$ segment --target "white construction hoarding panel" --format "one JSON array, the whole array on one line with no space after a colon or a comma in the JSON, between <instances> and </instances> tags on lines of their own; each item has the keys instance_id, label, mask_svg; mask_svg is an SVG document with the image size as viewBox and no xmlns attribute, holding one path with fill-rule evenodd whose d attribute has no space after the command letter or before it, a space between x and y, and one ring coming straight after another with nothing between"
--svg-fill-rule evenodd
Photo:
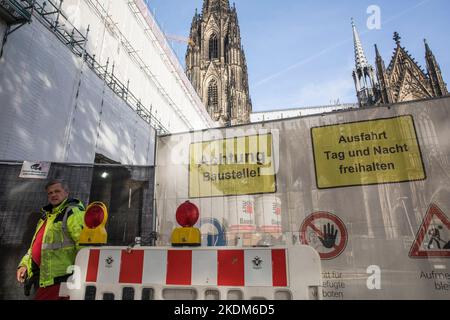
<instances>
[{"instance_id":1,"label":"white construction hoarding panel","mask_svg":"<svg viewBox=\"0 0 450 320\"><path fill-rule=\"evenodd\" d=\"M150 111L150 107L157 118L170 132L183 132L193 129L198 130L211 127L213 123L189 82L179 80L182 78L186 80L183 69L157 26L144 2L140 0L110 0L106 1L92 0L65 0L62 7L70 21L80 30L86 30L89 25L89 31L87 50L91 55L95 55L101 65L106 65L108 60L110 69L114 64L114 74L124 83L128 83L130 91L141 100L142 105Z\"/></svg>"},{"instance_id":2,"label":"white construction hoarding panel","mask_svg":"<svg viewBox=\"0 0 450 320\"><path fill-rule=\"evenodd\" d=\"M7 28L7 24L2 20L0 20L0 35L1 39L3 39Z\"/></svg>"},{"instance_id":3,"label":"white construction hoarding panel","mask_svg":"<svg viewBox=\"0 0 450 320\"><path fill-rule=\"evenodd\" d=\"M59 41L54 34L36 20L10 35L0 66L0 110L2 115L0 119L0 159L9 160L24 160L81 163L94 163L95 153L100 153L115 161L125 164L140 165L152 165L154 160L154 148L155 130L131 109L122 98L114 94L111 90L86 64Z\"/></svg>"},{"instance_id":4,"label":"white construction hoarding panel","mask_svg":"<svg viewBox=\"0 0 450 320\"><path fill-rule=\"evenodd\" d=\"M134 136L133 138L135 143L134 150L134 159L135 163L149 163L154 164L155 153L156 135L155 130L146 123L135 117Z\"/></svg>"},{"instance_id":5,"label":"white construction hoarding panel","mask_svg":"<svg viewBox=\"0 0 450 320\"><path fill-rule=\"evenodd\" d=\"M105 155L110 158L115 155L121 155L113 158L122 163L133 164L137 164L137 160L135 156L138 149L141 156L140 160L146 160L152 158L147 155L144 159L142 155L155 152L149 149L149 142L154 134L147 126L147 131L143 132L139 135L145 139L137 141L137 132L138 128L142 130L146 126L137 126L142 120L133 110L128 107L124 101L120 100L110 91L105 93L103 103L109 107L102 110L102 118L99 124L99 139L97 145L97 152Z\"/></svg>"},{"instance_id":6,"label":"white construction hoarding panel","mask_svg":"<svg viewBox=\"0 0 450 320\"><path fill-rule=\"evenodd\" d=\"M176 226L175 213L178 206L188 199L200 208L201 220L209 219L208 228L198 224L206 238L210 240L220 232L228 245L279 244L289 242L308 244L316 249L322 258L324 299L449 299L450 279L450 142L450 97L381 107L347 111L325 115L255 124L248 126L160 137L157 143L156 196L158 230L161 235L160 244L167 244L172 230ZM259 174L250 174L254 168L265 168L274 165L276 188L258 190L259 194L242 195L241 191L253 185L252 179L260 179ZM240 148L238 142L259 133L260 139L270 133L273 138L272 146L243 144ZM195 182L208 185L201 194L193 193ZM190 148L202 145L195 157L190 156ZM256 219L248 218L253 213ZM214 241L205 241L210 246Z\"/></svg>"},{"instance_id":7,"label":"white construction hoarding panel","mask_svg":"<svg viewBox=\"0 0 450 320\"><path fill-rule=\"evenodd\" d=\"M64 158L65 146L67 142L66 129L70 118L72 98L77 85L76 77L79 61L74 58L71 52L58 41L42 25L34 23L23 27L9 36L7 47L5 46L0 68L1 108L0 126L2 134L0 145L0 158L11 160L22 160L27 159L51 161L60 161Z\"/></svg>"},{"instance_id":8,"label":"white construction hoarding panel","mask_svg":"<svg viewBox=\"0 0 450 320\"><path fill-rule=\"evenodd\" d=\"M69 125L71 126L69 147L67 151L67 157L72 162L81 163L88 160L88 164L94 162L96 150L96 145L98 144L99 128L102 109L108 108L107 104L102 103L102 95L106 88L104 82L92 73L84 63L82 67L83 72L81 76L82 78L76 99L76 107L73 111L72 121Z\"/></svg>"}]
</instances>

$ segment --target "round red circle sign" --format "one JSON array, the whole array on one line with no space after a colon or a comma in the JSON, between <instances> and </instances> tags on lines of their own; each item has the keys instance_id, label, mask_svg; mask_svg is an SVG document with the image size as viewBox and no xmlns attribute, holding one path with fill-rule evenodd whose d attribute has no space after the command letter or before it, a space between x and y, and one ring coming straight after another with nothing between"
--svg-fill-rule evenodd
<instances>
[{"instance_id":1,"label":"round red circle sign","mask_svg":"<svg viewBox=\"0 0 450 320\"><path fill-rule=\"evenodd\" d=\"M330 260L339 256L345 249L347 244L348 236L347 230L342 220L335 215L327 212L316 212L307 217L302 224L300 228L300 236L302 244L313 246L318 252L322 260Z\"/></svg>"}]
</instances>

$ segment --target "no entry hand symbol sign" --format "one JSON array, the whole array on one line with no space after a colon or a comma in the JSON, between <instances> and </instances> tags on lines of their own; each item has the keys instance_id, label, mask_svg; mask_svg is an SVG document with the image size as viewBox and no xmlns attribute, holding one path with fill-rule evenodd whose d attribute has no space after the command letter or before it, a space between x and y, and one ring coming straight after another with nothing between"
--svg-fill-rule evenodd
<instances>
[{"instance_id":1,"label":"no entry hand symbol sign","mask_svg":"<svg viewBox=\"0 0 450 320\"><path fill-rule=\"evenodd\" d=\"M316 212L307 217L300 228L300 233L301 241L303 244L312 246L317 250L322 260L330 260L336 258L344 251L347 244L348 234L345 225L340 218L330 213L324 212Z\"/></svg>"}]
</instances>

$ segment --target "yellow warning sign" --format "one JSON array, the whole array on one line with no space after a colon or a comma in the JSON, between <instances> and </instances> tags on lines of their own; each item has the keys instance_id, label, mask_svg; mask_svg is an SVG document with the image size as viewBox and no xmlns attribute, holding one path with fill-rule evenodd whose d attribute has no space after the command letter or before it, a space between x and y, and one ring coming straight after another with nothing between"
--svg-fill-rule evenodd
<instances>
[{"instance_id":1,"label":"yellow warning sign","mask_svg":"<svg viewBox=\"0 0 450 320\"><path fill-rule=\"evenodd\" d=\"M194 198L224 196L235 195L244 195L276 192L276 184L275 167L273 158L272 139L272 134L258 135L196 143L190 145L189 190L189 197Z\"/></svg>"},{"instance_id":2,"label":"yellow warning sign","mask_svg":"<svg viewBox=\"0 0 450 320\"><path fill-rule=\"evenodd\" d=\"M339 187L401 182L424 180L426 176L416 132L412 116L402 116L394 118L374 120L312 128L312 135L317 183L319 189Z\"/></svg>"}]
</instances>

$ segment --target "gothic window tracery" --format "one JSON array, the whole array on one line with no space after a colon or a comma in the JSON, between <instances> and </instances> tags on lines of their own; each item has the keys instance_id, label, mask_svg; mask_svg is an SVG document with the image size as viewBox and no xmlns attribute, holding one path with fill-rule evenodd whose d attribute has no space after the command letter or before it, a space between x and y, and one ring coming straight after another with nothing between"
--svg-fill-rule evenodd
<instances>
[{"instance_id":1,"label":"gothic window tracery","mask_svg":"<svg viewBox=\"0 0 450 320\"><path fill-rule=\"evenodd\" d=\"M212 34L209 40L209 60L216 59L219 57L218 52L218 40L216 34Z\"/></svg>"},{"instance_id":2,"label":"gothic window tracery","mask_svg":"<svg viewBox=\"0 0 450 320\"><path fill-rule=\"evenodd\" d=\"M208 108L209 110L218 111L218 88L216 80L211 80L208 87Z\"/></svg>"},{"instance_id":3,"label":"gothic window tracery","mask_svg":"<svg viewBox=\"0 0 450 320\"><path fill-rule=\"evenodd\" d=\"M201 97L204 104L213 121L218 122L222 125L230 125L236 123L248 123L249 113L251 109L251 102L248 91L248 74L244 55L241 51L241 41L237 18L235 10L231 9L227 0L205 0L202 14L196 13L191 30L193 44L188 48L186 56L187 75ZM239 99L235 90L242 91L243 99ZM240 119L237 119L239 113Z\"/></svg>"},{"instance_id":4,"label":"gothic window tracery","mask_svg":"<svg viewBox=\"0 0 450 320\"><path fill-rule=\"evenodd\" d=\"M224 43L225 59L225 63L229 63L229 39L228 34L225 38Z\"/></svg>"}]
</instances>

